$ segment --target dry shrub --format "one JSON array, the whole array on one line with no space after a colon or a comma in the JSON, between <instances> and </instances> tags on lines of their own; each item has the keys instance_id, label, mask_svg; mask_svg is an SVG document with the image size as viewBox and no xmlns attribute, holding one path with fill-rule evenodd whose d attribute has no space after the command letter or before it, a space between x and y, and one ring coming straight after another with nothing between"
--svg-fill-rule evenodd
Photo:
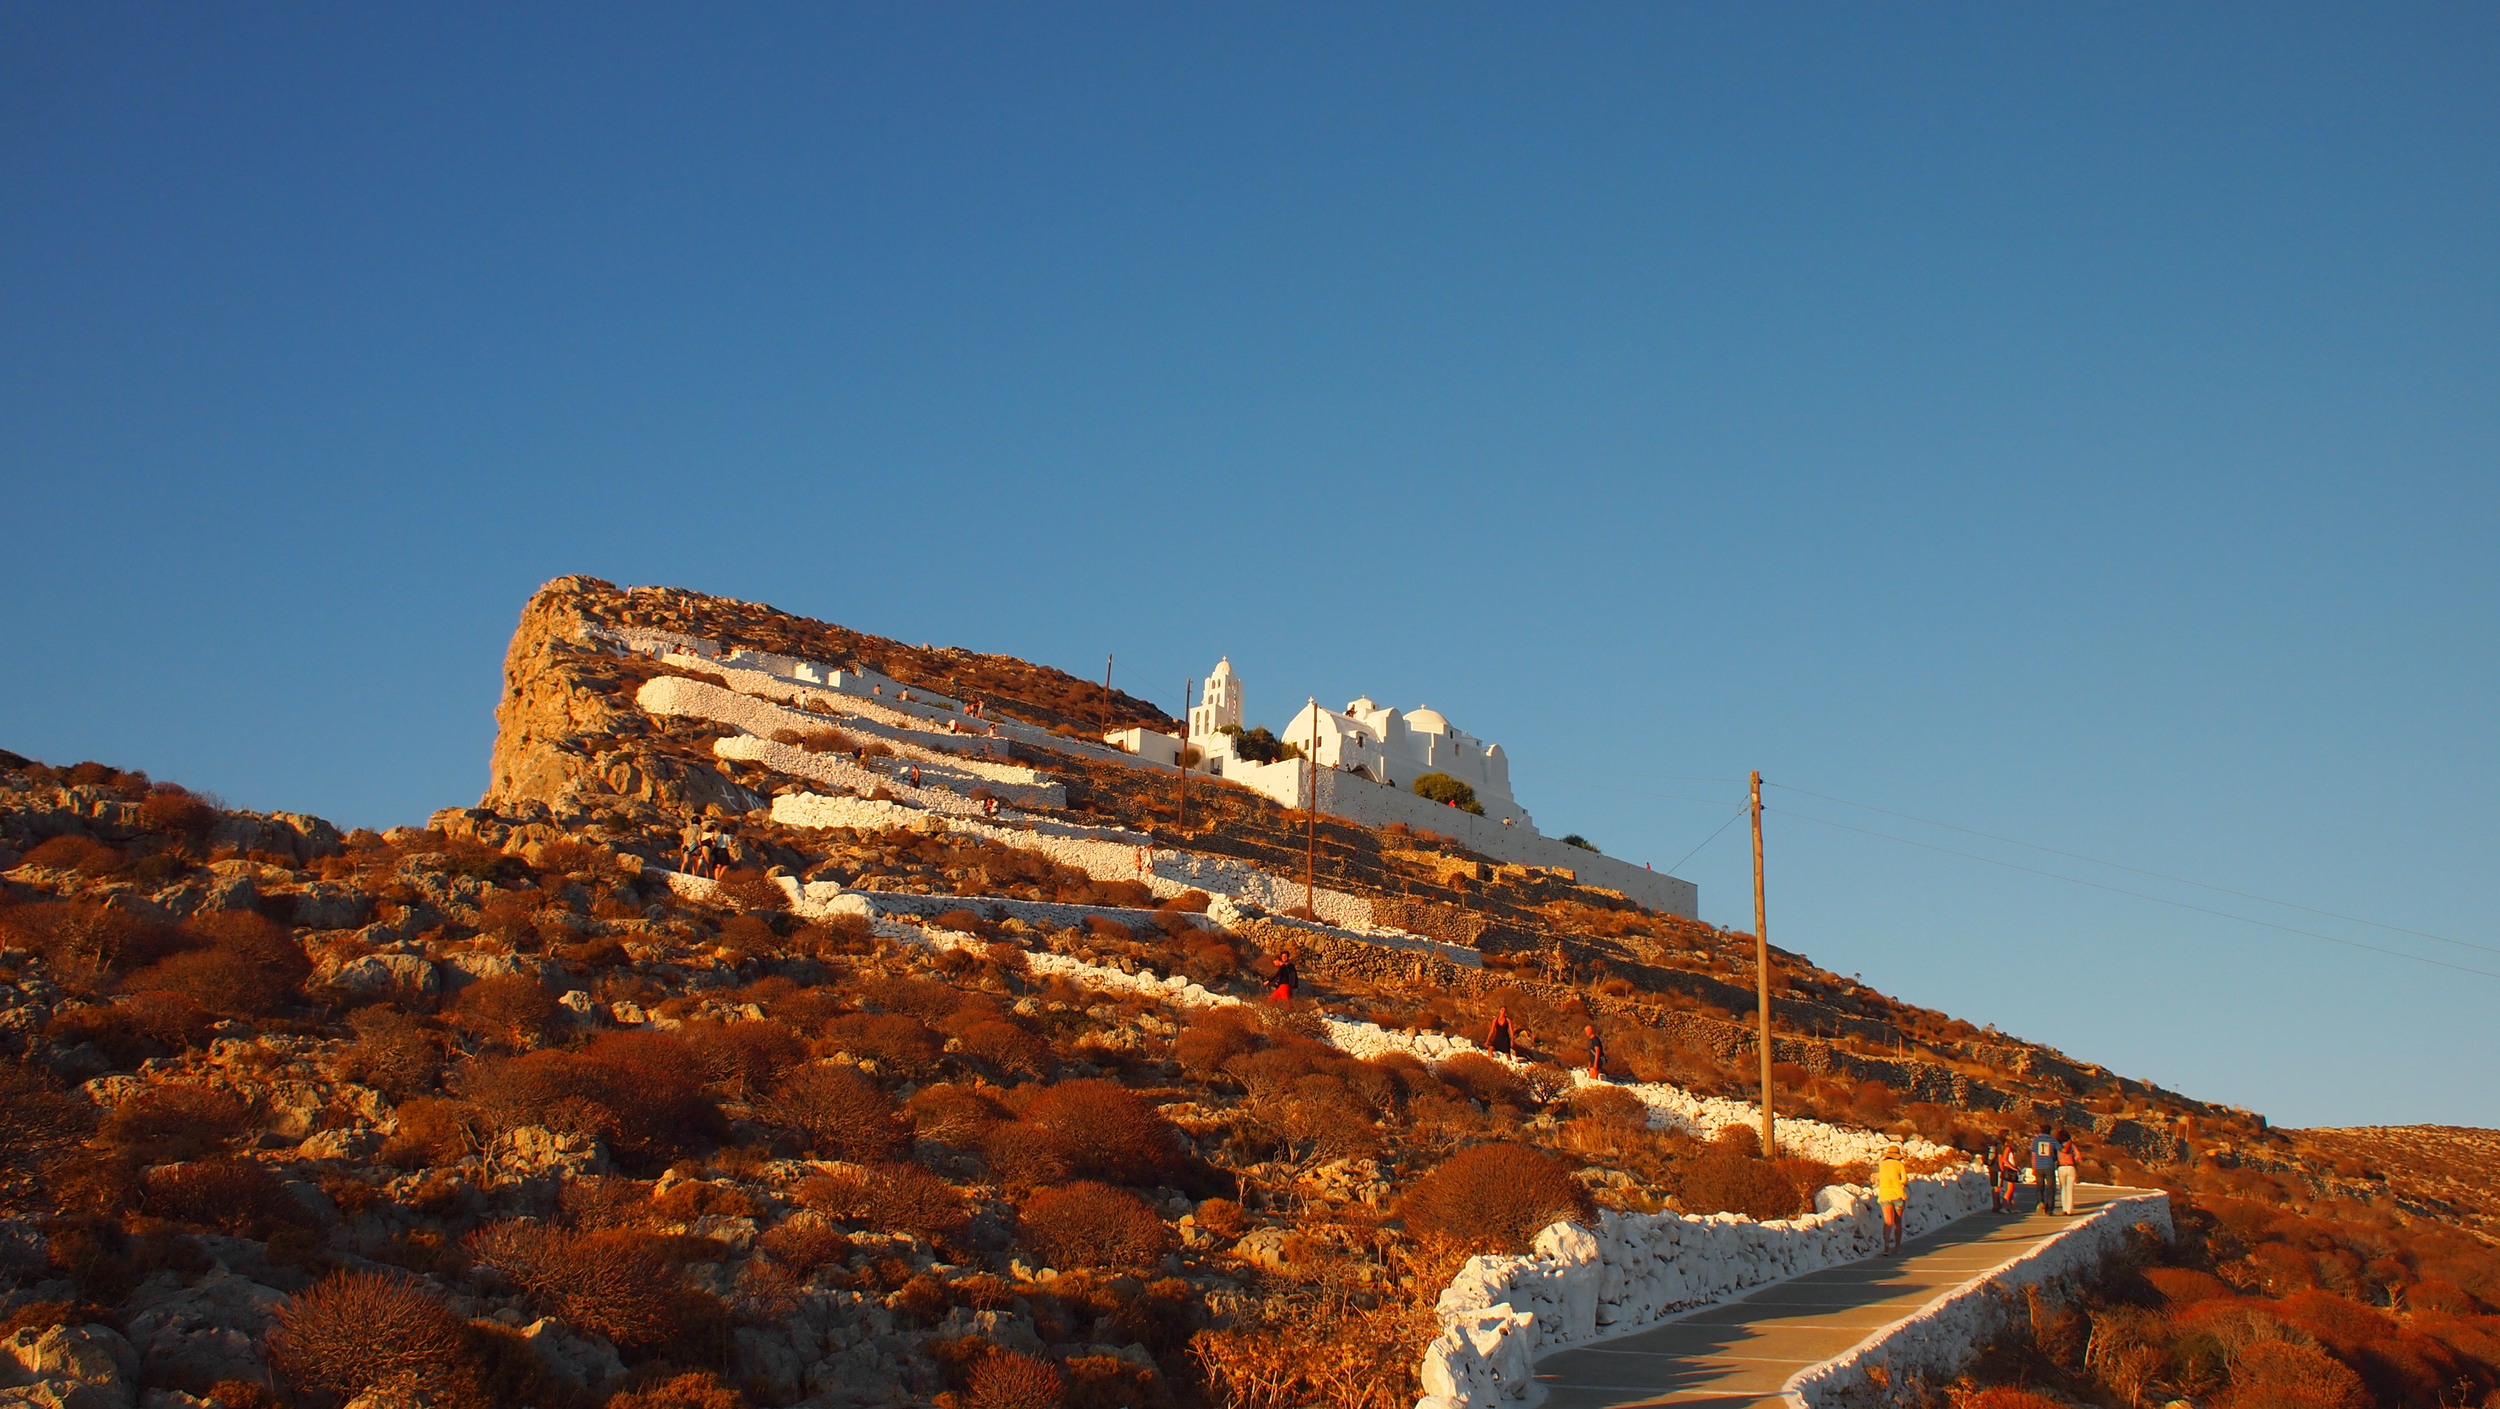
<instances>
[{"instance_id":1,"label":"dry shrub","mask_svg":"<svg viewBox=\"0 0 2500 1409\"><path fill-rule=\"evenodd\" d=\"M2032 1391L2010 1386L1993 1386L1953 1397L1953 1409L2068 1409L2062 1401Z\"/></svg>"},{"instance_id":2,"label":"dry shrub","mask_svg":"<svg viewBox=\"0 0 2500 1409\"><path fill-rule=\"evenodd\" d=\"M218 822L218 810L207 801L174 784L158 783L139 807L139 825L151 832L198 841Z\"/></svg>"},{"instance_id":3,"label":"dry shrub","mask_svg":"<svg viewBox=\"0 0 2500 1409\"><path fill-rule=\"evenodd\" d=\"M55 1089L36 1068L0 1060L0 1160L9 1160L62 1146L85 1132L89 1119L87 1103Z\"/></svg>"},{"instance_id":4,"label":"dry shrub","mask_svg":"<svg viewBox=\"0 0 2500 1409\"><path fill-rule=\"evenodd\" d=\"M657 1219L683 1223L706 1217L752 1218L761 1212L754 1198L733 1184L717 1183L699 1179L684 1179L649 1200L649 1213Z\"/></svg>"},{"instance_id":5,"label":"dry shrub","mask_svg":"<svg viewBox=\"0 0 2500 1409\"><path fill-rule=\"evenodd\" d=\"M978 1136L983 1159L1001 1182L1013 1188L1033 1188L1066 1182L1074 1172L1072 1157L1064 1142L1050 1131L1020 1122L1006 1122L988 1128Z\"/></svg>"},{"instance_id":6,"label":"dry shrub","mask_svg":"<svg viewBox=\"0 0 2500 1409\"><path fill-rule=\"evenodd\" d=\"M1463 1253L1512 1253L1525 1251L1540 1230L1559 1219L1587 1220L1595 1215L1593 1202L1562 1161L1534 1149L1508 1144L1486 1144L1461 1151L1416 1181L1401 1201L1400 1211L1411 1231Z\"/></svg>"},{"instance_id":7,"label":"dry shrub","mask_svg":"<svg viewBox=\"0 0 2500 1409\"><path fill-rule=\"evenodd\" d=\"M2187 1268L2155 1267L2145 1269L2143 1276L2170 1305L2176 1306L2237 1295L2230 1286L2212 1274Z\"/></svg>"},{"instance_id":8,"label":"dry shrub","mask_svg":"<svg viewBox=\"0 0 2500 1409\"><path fill-rule=\"evenodd\" d=\"M883 1164L819 1175L803 1181L795 1191L798 1201L830 1218L872 1230L900 1231L935 1242L960 1236L969 1223L970 1213L960 1192L923 1168L908 1164Z\"/></svg>"},{"instance_id":9,"label":"dry shrub","mask_svg":"<svg viewBox=\"0 0 2500 1409\"><path fill-rule=\"evenodd\" d=\"M1251 1225L1245 1209L1238 1202L1222 1198L1209 1198L1200 1202L1195 1211L1197 1223L1219 1237L1238 1238L1247 1232Z\"/></svg>"},{"instance_id":10,"label":"dry shrub","mask_svg":"<svg viewBox=\"0 0 2500 1409\"><path fill-rule=\"evenodd\" d=\"M1618 1086L1590 1086L1580 1088L1571 1095L1570 1106L1576 1117L1605 1125L1634 1130L1649 1128L1649 1107L1636 1096Z\"/></svg>"},{"instance_id":11,"label":"dry shrub","mask_svg":"<svg viewBox=\"0 0 2500 1409\"><path fill-rule=\"evenodd\" d=\"M842 1053L877 1063L880 1069L912 1079L921 1079L935 1073L943 1050L938 1036L919 1021L901 1014L852 1014L829 1021L817 1049L825 1054Z\"/></svg>"},{"instance_id":12,"label":"dry shrub","mask_svg":"<svg viewBox=\"0 0 2500 1409\"><path fill-rule=\"evenodd\" d=\"M1047 1074L1052 1065L1050 1049L1042 1040L1014 1023L1002 1019L977 1022L964 1028L956 1040L961 1052L1000 1072L1036 1076Z\"/></svg>"},{"instance_id":13,"label":"dry shrub","mask_svg":"<svg viewBox=\"0 0 2500 1409\"><path fill-rule=\"evenodd\" d=\"M964 1409L1060 1409L1066 1402L1067 1388L1064 1374L1052 1363L1021 1353L999 1351L983 1357L972 1366L962 1400Z\"/></svg>"},{"instance_id":14,"label":"dry shrub","mask_svg":"<svg viewBox=\"0 0 2500 1409\"><path fill-rule=\"evenodd\" d=\"M310 1227L316 1222L308 1211L265 1166L247 1160L223 1158L160 1166L147 1171L143 1183L143 1201L148 1213L177 1222L212 1228L239 1237L266 1239L280 1226Z\"/></svg>"},{"instance_id":15,"label":"dry shrub","mask_svg":"<svg viewBox=\"0 0 2500 1409\"><path fill-rule=\"evenodd\" d=\"M688 1045L665 1033L619 1032L602 1035L582 1052L542 1050L504 1061L478 1064L470 1078L470 1095L499 1130L532 1124L608 1139L617 1156L632 1164L660 1167L717 1139L725 1128L719 1110L698 1084L701 1071Z\"/></svg>"},{"instance_id":16,"label":"dry shrub","mask_svg":"<svg viewBox=\"0 0 2500 1409\"><path fill-rule=\"evenodd\" d=\"M761 1235L758 1246L767 1256L803 1275L823 1266L844 1264L855 1249L851 1239L838 1228L818 1217L801 1215L786 1220Z\"/></svg>"},{"instance_id":17,"label":"dry shrub","mask_svg":"<svg viewBox=\"0 0 2500 1409\"><path fill-rule=\"evenodd\" d=\"M1507 1067L1485 1053L1463 1052L1440 1062L1435 1070L1442 1079L1464 1094L1489 1106L1525 1107L1529 1101L1525 1084Z\"/></svg>"},{"instance_id":18,"label":"dry shrub","mask_svg":"<svg viewBox=\"0 0 2500 1409\"><path fill-rule=\"evenodd\" d=\"M413 1281L394 1273L338 1272L279 1304L266 1344L270 1366L294 1388L351 1397L378 1386L401 1385L443 1403L471 1404L480 1400L478 1380L470 1352L468 1328L446 1305Z\"/></svg>"},{"instance_id":19,"label":"dry shrub","mask_svg":"<svg viewBox=\"0 0 2500 1409\"><path fill-rule=\"evenodd\" d=\"M93 1043L117 1069L133 1068L149 1057L168 1056L203 1042L218 1019L187 996L169 992L155 991L133 994L110 1003L74 1009L56 1016L45 1028L45 1034L61 1047L83 1042Z\"/></svg>"},{"instance_id":20,"label":"dry shrub","mask_svg":"<svg viewBox=\"0 0 2500 1409\"><path fill-rule=\"evenodd\" d=\"M481 979L462 989L455 1000L453 1022L488 1041L510 1049L525 1050L543 1041L562 1010L539 979L525 974L506 974Z\"/></svg>"},{"instance_id":21,"label":"dry shrub","mask_svg":"<svg viewBox=\"0 0 2500 1409\"><path fill-rule=\"evenodd\" d=\"M195 1084L177 1083L142 1088L105 1115L99 1133L118 1151L149 1164L203 1159L221 1152L250 1128L251 1109L232 1092Z\"/></svg>"},{"instance_id":22,"label":"dry shrub","mask_svg":"<svg viewBox=\"0 0 2500 1409\"><path fill-rule=\"evenodd\" d=\"M1175 1041L1173 1055L1186 1072L1203 1079L1220 1075L1232 1059L1257 1051L1265 1042L1254 1016L1240 1009L1219 1008L1196 1014Z\"/></svg>"},{"instance_id":23,"label":"dry shrub","mask_svg":"<svg viewBox=\"0 0 2500 1409\"><path fill-rule=\"evenodd\" d=\"M176 992L221 1016L245 1018L266 1016L279 1010L309 974L309 964L287 930L254 912L228 911L194 918L184 927L208 945L173 954L131 974L124 984L130 991Z\"/></svg>"},{"instance_id":24,"label":"dry shrub","mask_svg":"<svg viewBox=\"0 0 2500 1409\"><path fill-rule=\"evenodd\" d=\"M405 1168L419 1168L453 1163L482 1146L487 1119L477 1107L466 1101L415 1096L400 1103L395 1112L396 1128L377 1157L381 1162Z\"/></svg>"},{"instance_id":25,"label":"dry shrub","mask_svg":"<svg viewBox=\"0 0 2500 1409\"><path fill-rule=\"evenodd\" d=\"M1152 1266L1172 1249L1171 1234L1150 1206L1131 1192L1095 1182L1082 1182L1033 1194L1018 1211L1025 1241L1053 1265L1063 1268L1142 1268Z\"/></svg>"},{"instance_id":26,"label":"dry shrub","mask_svg":"<svg viewBox=\"0 0 2500 1409\"><path fill-rule=\"evenodd\" d=\"M1320 1404L1335 1409L1408 1409L1418 1395L1412 1367L1435 1330L1427 1307L1392 1304L1371 1308L1326 1300L1314 1306L1288 1306L1260 1321L1196 1333L1187 1344L1212 1392L1209 1398L1229 1409L1301 1409Z\"/></svg>"},{"instance_id":27,"label":"dry shrub","mask_svg":"<svg viewBox=\"0 0 2500 1409\"><path fill-rule=\"evenodd\" d=\"M772 1120L801 1134L821 1157L872 1163L892 1157L902 1139L891 1100L871 1081L852 1068L836 1064L807 1066L790 1074L774 1092L766 1110Z\"/></svg>"},{"instance_id":28,"label":"dry shrub","mask_svg":"<svg viewBox=\"0 0 2500 1409\"><path fill-rule=\"evenodd\" d=\"M569 1324L627 1346L648 1347L668 1340L675 1330L686 1291L642 1235L617 1230L577 1233L527 1223L503 1222L480 1229L463 1241L466 1249L479 1262L496 1269L526 1291L547 1300Z\"/></svg>"},{"instance_id":29,"label":"dry shrub","mask_svg":"<svg viewBox=\"0 0 2500 1409\"><path fill-rule=\"evenodd\" d=\"M1009 1119L1007 1110L975 1089L949 1083L938 1083L920 1089L906 1103L906 1110L918 1135L962 1148L975 1147L988 1131Z\"/></svg>"},{"instance_id":30,"label":"dry shrub","mask_svg":"<svg viewBox=\"0 0 2500 1409\"><path fill-rule=\"evenodd\" d=\"M881 975L863 980L857 988L862 1001L885 1012L905 1015L933 1025L945 1019L964 1005L967 995L950 985L927 978L911 975Z\"/></svg>"},{"instance_id":31,"label":"dry shrub","mask_svg":"<svg viewBox=\"0 0 2500 1409\"><path fill-rule=\"evenodd\" d=\"M1729 1212L1764 1221L1793 1217L1806 1210L1811 1197L1779 1163L1761 1160L1759 1136L1750 1126L1734 1125L1723 1128L1704 1152L1678 1169L1674 1193L1686 1214Z\"/></svg>"},{"instance_id":32,"label":"dry shrub","mask_svg":"<svg viewBox=\"0 0 2500 1409\"><path fill-rule=\"evenodd\" d=\"M1069 1380L1068 1402L1071 1409L1129 1409L1162 1401L1155 1373L1120 1357L1108 1355L1073 1356L1063 1364Z\"/></svg>"},{"instance_id":33,"label":"dry shrub","mask_svg":"<svg viewBox=\"0 0 2500 1409\"><path fill-rule=\"evenodd\" d=\"M721 1383L717 1376L707 1371L691 1371L653 1380L638 1388L619 1393L606 1401L605 1409L747 1409L748 1401L741 1393Z\"/></svg>"},{"instance_id":34,"label":"dry shrub","mask_svg":"<svg viewBox=\"0 0 2500 1409\"><path fill-rule=\"evenodd\" d=\"M23 864L49 869L68 870L90 877L114 874L127 863L122 852L104 843L82 835L66 834L48 839L25 853Z\"/></svg>"},{"instance_id":35,"label":"dry shrub","mask_svg":"<svg viewBox=\"0 0 2500 1409\"><path fill-rule=\"evenodd\" d=\"M2321 1349L2281 1341L2265 1341L2243 1347L2231 1361L2231 1388L2224 1402L2233 1409L2364 1409L2372 1402L2360 1375Z\"/></svg>"},{"instance_id":36,"label":"dry shrub","mask_svg":"<svg viewBox=\"0 0 2500 1409\"><path fill-rule=\"evenodd\" d=\"M358 1036L338 1062L342 1078L376 1088L396 1102L429 1093L437 1088L445 1065L446 1045L441 1034L423 1020L388 1004L376 1004L351 1013L348 1024Z\"/></svg>"},{"instance_id":37,"label":"dry shrub","mask_svg":"<svg viewBox=\"0 0 2500 1409\"><path fill-rule=\"evenodd\" d=\"M777 1076L806 1060L806 1045L783 1024L767 1020L724 1024L708 1022L687 1024L678 1034L692 1051L708 1079L741 1094L767 1090Z\"/></svg>"},{"instance_id":38,"label":"dry shrub","mask_svg":"<svg viewBox=\"0 0 2500 1409\"><path fill-rule=\"evenodd\" d=\"M720 897L741 911L758 912L784 911L788 909L789 897L777 881L758 870L743 868L727 872L716 883Z\"/></svg>"},{"instance_id":39,"label":"dry shrub","mask_svg":"<svg viewBox=\"0 0 2500 1409\"><path fill-rule=\"evenodd\" d=\"M1021 1123L1052 1136L1066 1153L1070 1170L1077 1175L1116 1183L1149 1184L1160 1182L1179 1166L1180 1131L1140 1097L1113 1082L1088 1079L1035 1088L1022 1102Z\"/></svg>"}]
</instances>

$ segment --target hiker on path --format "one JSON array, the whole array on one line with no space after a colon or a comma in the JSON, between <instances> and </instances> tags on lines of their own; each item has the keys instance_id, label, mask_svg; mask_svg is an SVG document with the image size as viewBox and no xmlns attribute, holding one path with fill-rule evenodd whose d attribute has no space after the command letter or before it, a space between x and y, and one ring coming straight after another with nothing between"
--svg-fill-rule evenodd
<instances>
[{"instance_id":1,"label":"hiker on path","mask_svg":"<svg viewBox=\"0 0 2500 1409\"><path fill-rule=\"evenodd\" d=\"M2059 1150L2056 1180L2058 1212L2071 1216L2075 1211L2075 1193L2079 1172L2079 1151L2071 1133L2065 1127L2057 1131Z\"/></svg>"},{"instance_id":2,"label":"hiker on path","mask_svg":"<svg viewBox=\"0 0 2500 1409\"><path fill-rule=\"evenodd\" d=\"M2043 1214L2055 1213L2059 1142L2050 1125L2045 1120L2031 1142L2031 1162L2038 1190L2037 1211Z\"/></svg>"},{"instance_id":3,"label":"hiker on path","mask_svg":"<svg viewBox=\"0 0 2500 1409\"><path fill-rule=\"evenodd\" d=\"M1498 1011L1489 1031L1485 1045L1490 1052L1504 1056L1515 1056L1515 1040L1513 1026L1506 1006L1502 1006Z\"/></svg>"},{"instance_id":4,"label":"hiker on path","mask_svg":"<svg viewBox=\"0 0 2500 1409\"><path fill-rule=\"evenodd\" d=\"M1592 1023L1585 1030L1585 1035L1589 1048L1588 1075L1593 1078L1601 1078L1605 1055L1605 1050L1602 1038Z\"/></svg>"},{"instance_id":5,"label":"hiker on path","mask_svg":"<svg viewBox=\"0 0 2500 1409\"><path fill-rule=\"evenodd\" d=\"M2011 1134L1999 1138L1996 1175L1999 1210L2006 1213L2016 1213L2019 1181L2019 1140Z\"/></svg>"},{"instance_id":6,"label":"hiker on path","mask_svg":"<svg viewBox=\"0 0 2500 1409\"><path fill-rule=\"evenodd\" d=\"M1908 1176L1901 1146L1894 1144L1886 1147L1878 1164L1876 1174L1876 1193L1883 1220L1883 1252L1888 1255L1899 1252L1903 1242L1903 1218L1906 1202Z\"/></svg>"},{"instance_id":7,"label":"hiker on path","mask_svg":"<svg viewBox=\"0 0 2500 1409\"><path fill-rule=\"evenodd\" d=\"M1298 973L1292 951L1286 951L1277 960L1272 973L1271 1001L1279 1006L1290 1005L1294 990L1298 983Z\"/></svg>"}]
</instances>

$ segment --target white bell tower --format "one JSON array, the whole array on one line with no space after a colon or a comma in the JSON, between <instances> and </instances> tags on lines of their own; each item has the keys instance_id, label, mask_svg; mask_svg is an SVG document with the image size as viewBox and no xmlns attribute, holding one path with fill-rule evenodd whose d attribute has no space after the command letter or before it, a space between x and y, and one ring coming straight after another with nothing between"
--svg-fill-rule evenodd
<instances>
[{"instance_id":1,"label":"white bell tower","mask_svg":"<svg viewBox=\"0 0 2500 1409\"><path fill-rule=\"evenodd\" d=\"M1205 682L1202 703L1190 710L1188 722L1188 737L1193 740L1213 735L1228 726L1236 728L1241 727L1243 716L1240 681L1230 666L1228 657L1220 660Z\"/></svg>"}]
</instances>

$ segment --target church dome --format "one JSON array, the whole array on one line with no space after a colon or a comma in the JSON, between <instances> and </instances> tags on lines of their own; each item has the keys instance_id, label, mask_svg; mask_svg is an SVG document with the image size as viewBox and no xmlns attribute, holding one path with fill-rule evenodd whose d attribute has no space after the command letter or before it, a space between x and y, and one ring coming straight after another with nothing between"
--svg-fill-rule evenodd
<instances>
[{"instance_id":1,"label":"church dome","mask_svg":"<svg viewBox=\"0 0 2500 1409\"><path fill-rule=\"evenodd\" d=\"M1450 725L1443 715L1425 705L1405 716L1408 727L1416 732L1443 734L1452 732Z\"/></svg>"}]
</instances>

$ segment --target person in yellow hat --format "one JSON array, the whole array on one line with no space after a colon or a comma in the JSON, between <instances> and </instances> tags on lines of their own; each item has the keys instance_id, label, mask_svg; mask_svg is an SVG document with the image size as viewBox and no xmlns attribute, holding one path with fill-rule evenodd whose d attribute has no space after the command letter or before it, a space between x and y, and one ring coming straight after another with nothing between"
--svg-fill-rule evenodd
<instances>
[{"instance_id":1,"label":"person in yellow hat","mask_svg":"<svg viewBox=\"0 0 2500 1409\"><path fill-rule=\"evenodd\" d=\"M1884 1224L1884 1253L1888 1255L1900 1251L1903 1241L1903 1217L1906 1201L1908 1176L1901 1146L1893 1143L1885 1148L1876 1169L1876 1193Z\"/></svg>"}]
</instances>

